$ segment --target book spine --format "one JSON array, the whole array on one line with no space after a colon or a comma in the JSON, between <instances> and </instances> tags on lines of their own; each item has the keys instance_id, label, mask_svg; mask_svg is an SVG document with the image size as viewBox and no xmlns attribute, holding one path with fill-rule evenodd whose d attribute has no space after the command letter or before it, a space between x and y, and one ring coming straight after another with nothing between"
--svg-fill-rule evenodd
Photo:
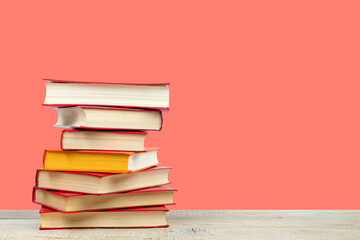
<instances>
[{"instance_id":1,"label":"book spine","mask_svg":"<svg viewBox=\"0 0 360 240\"><path fill-rule=\"evenodd\" d=\"M37 188L33 187L32 196L32 202L38 204L36 201L36 189Z\"/></svg>"},{"instance_id":2,"label":"book spine","mask_svg":"<svg viewBox=\"0 0 360 240\"><path fill-rule=\"evenodd\" d=\"M60 147L63 151L64 150L63 145L63 138L64 132L67 130L65 129L63 130L62 130L60 138Z\"/></svg>"},{"instance_id":3,"label":"book spine","mask_svg":"<svg viewBox=\"0 0 360 240\"><path fill-rule=\"evenodd\" d=\"M37 188L38 184L38 180L40 171L41 170L37 169L35 179L35 185Z\"/></svg>"},{"instance_id":4,"label":"book spine","mask_svg":"<svg viewBox=\"0 0 360 240\"><path fill-rule=\"evenodd\" d=\"M159 132L162 128L163 124L163 118L162 111L160 111L161 124L159 129L158 130Z\"/></svg>"},{"instance_id":5,"label":"book spine","mask_svg":"<svg viewBox=\"0 0 360 240\"><path fill-rule=\"evenodd\" d=\"M47 152L46 148L45 150L44 148L43 156L42 160L43 159L42 163L43 167L44 170L45 168L45 161Z\"/></svg>"}]
</instances>

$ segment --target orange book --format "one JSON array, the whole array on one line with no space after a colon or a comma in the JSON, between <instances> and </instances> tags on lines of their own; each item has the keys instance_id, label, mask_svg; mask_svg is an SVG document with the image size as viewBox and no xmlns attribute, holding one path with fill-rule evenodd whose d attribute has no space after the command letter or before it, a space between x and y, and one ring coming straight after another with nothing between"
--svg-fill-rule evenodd
<instances>
[{"instance_id":1,"label":"orange book","mask_svg":"<svg viewBox=\"0 0 360 240\"><path fill-rule=\"evenodd\" d=\"M45 170L68 171L100 172L119 173L125 173L134 172L149 168L158 165L157 152L159 148L147 148L145 152L112 152L108 151L104 152L100 151L76 151L54 150L44 150L43 167Z\"/></svg>"}]
</instances>

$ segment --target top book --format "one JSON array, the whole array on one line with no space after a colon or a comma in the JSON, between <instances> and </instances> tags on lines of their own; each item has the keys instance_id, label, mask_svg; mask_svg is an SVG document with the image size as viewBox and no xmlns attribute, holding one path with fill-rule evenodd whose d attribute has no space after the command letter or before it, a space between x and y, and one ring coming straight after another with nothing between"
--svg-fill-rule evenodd
<instances>
[{"instance_id":1,"label":"top book","mask_svg":"<svg viewBox=\"0 0 360 240\"><path fill-rule=\"evenodd\" d=\"M44 105L55 106L72 106L76 105L89 106L104 106L121 107L144 108L160 109L162 110L169 109L169 83L151 84L118 83L90 82L67 81L63 80L44 79L46 82L46 95Z\"/></svg>"}]
</instances>

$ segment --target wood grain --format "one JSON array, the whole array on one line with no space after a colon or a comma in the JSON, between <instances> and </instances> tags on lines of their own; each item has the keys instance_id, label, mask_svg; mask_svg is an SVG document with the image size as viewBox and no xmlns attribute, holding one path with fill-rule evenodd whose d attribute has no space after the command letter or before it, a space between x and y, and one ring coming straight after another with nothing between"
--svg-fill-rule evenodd
<instances>
[{"instance_id":1,"label":"wood grain","mask_svg":"<svg viewBox=\"0 0 360 240\"><path fill-rule=\"evenodd\" d=\"M70 230L37 230L40 224L38 211L28 210L0 210L0 239L113 239L211 239L271 240L285 239L288 240L296 240L300 239L313 240L351 240L360 239L360 210L342 210L330 211L316 210L308 211L298 210L294 211L280 210L172 210L168 215L169 228L143 229L92 229Z\"/></svg>"}]
</instances>

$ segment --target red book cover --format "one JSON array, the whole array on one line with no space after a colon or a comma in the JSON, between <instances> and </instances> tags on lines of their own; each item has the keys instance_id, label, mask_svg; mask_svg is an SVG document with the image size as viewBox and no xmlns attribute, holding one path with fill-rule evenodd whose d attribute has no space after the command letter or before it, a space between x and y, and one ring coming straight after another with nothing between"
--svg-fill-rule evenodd
<instances>
[{"instance_id":1,"label":"red book cover","mask_svg":"<svg viewBox=\"0 0 360 240\"><path fill-rule=\"evenodd\" d=\"M134 174L132 173L104 173L86 172L66 171L65 172L76 174L79 174L95 176L100 178L103 177L116 174ZM156 186L151 186L143 188L132 189L130 190L113 192L105 193L100 193L96 194L83 192L72 192L75 193L97 195L103 195L117 193L125 192L134 191L147 188L156 187L160 185L154 185ZM68 191L64 191L60 189L42 188L38 186L38 182L39 174L40 171L51 171L49 170L37 169L36 175L35 178L35 187L41 189L57 191L66 192L70 192ZM154 167L143 170L141 171L152 171L166 169L173 169L170 167L161 166L157 166L155 167ZM168 183L162 185L170 184L172 182L168 182Z\"/></svg>"},{"instance_id":2,"label":"red book cover","mask_svg":"<svg viewBox=\"0 0 360 240\"><path fill-rule=\"evenodd\" d=\"M146 150L142 151L137 151L121 150L117 150L91 149L72 149L64 148L63 145L63 136L65 132L74 132L85 131L87 130L71 129L64 129L61 134L60 141L60 147L62 150L81 151L96 151L115 152L146 152ZM146 135L149 133L142 131L105 131L107 132L116 133L135 134L142 134ZM88 130L91 131L99 131L97 130Z\"/></svg>"},{"instance_id":3,"label":"red book cover","mask_svg":"<svg viewBox=\"0 0 360 240\"><path fill-rule=\"evenodd\" d=\"M170 210L164 206L157 206L155 207L144 207L134 208L122 209L104 210L107 212L128 211L163 211L167 212ZM169 225L163 225L159 226L145 226L125 227L115 227L117 226L111 227L98 227L101 228L146 228L165 227L169 227ZM80 229L93 228L97 228L95 227L77 227L57 228L45 228L41 226L40 225L40 230L62 229ZM43 214L56 212L58 212L49 208L45 207L42 206L39 212L41 214ZM73 214L71 213L65 213L68 214Z\"/></svg>"},{"instance_id":4,"label":"red book cover","mask_svg":"<svg viewBox=\"0 0 360 240\"><path fill-rule=\"evenodd\" d=\"M146 207L130 208L120 209L104 210L102 210L107 212L124 211L169 211L169 209L163 205L159 206L152 206ZM40 210L39 209L39 213L45 213L56 212L58 211L42 206Z\"/></svg>"},{"instance_id":5,"label":"red book cover","mask_svg":"<svg viewBox=\"0 0 360 240\"><path fill-rule=\"evenodd\" d=\"M170 86L170 83L124 83L104 82L96 82L82 81L66 80L62 80L48 79L44 78L43 80L50 82L69 83L76 83L95 84L100 84L129 85L166 85ZM140 109L152 109L159 110L164 111L162 110L168 111L170 107L165 108L149 107L128 106L109 105L106 106L113 107L133 108ZM44 106L60 107L67 106L77 106L73 104L41 104ZM102 106L104 105L81 104L81 106Z\"/></svg>"},{"instance_id":6,"label":"red book cover","mask_svg":"<svg viewBox=\"0 0 360 240\"><path fill-rule=\"evenodd\" d=\"M61 108L78 107L85 109L96 109L113 110L117 110L136 111L155 111L160 112L161 121L161 125L160 129L133 129L107 128L87 127L79 126L81 127L77 127L74 129L81 129L86 130L84 129L95 130L120 130L131 131L159 131L162 129L163 121L162 111L160 111L156 109L144 109L136 108L138 109L133 108L117 107L97 106L88 106L78 105L76 106L62 106L57 108ZM60 127L62 126L58 126L56 127Z\"/></svg>"},{"instance_id":7,"label":"red book cover","mask_svg":"<svg viewBox=\"0 0 360 240\"><path fill-rule=\"evenodd\" d=\"M40 205L59 212L65 213L86 212L100 211L112 209L114 208L93 209L84 211L63 211L59 209L53 208L55 207L45 205L38 202L36 202L36 189L42 189L34 186L33 190L32 199L33 203L38 204ZM177 191L176 189L168 187L160 186L156 187L153 187L136 190L127 192L125 193L139 193L147 192L168 191ZM68 192L60 191L46 190L54 194L56 194L67 198L70 197L80 196L87 195L98 195L96 194L90 194L80 193ZM115 209L134 208L156 206L165 205L163 204L159 204L161 205L154 205L134 206L129 206L119 207ZM165 204L167 205L173 205L176 203L168 203L170 204Z\"/></svg>"}]
</instances>

